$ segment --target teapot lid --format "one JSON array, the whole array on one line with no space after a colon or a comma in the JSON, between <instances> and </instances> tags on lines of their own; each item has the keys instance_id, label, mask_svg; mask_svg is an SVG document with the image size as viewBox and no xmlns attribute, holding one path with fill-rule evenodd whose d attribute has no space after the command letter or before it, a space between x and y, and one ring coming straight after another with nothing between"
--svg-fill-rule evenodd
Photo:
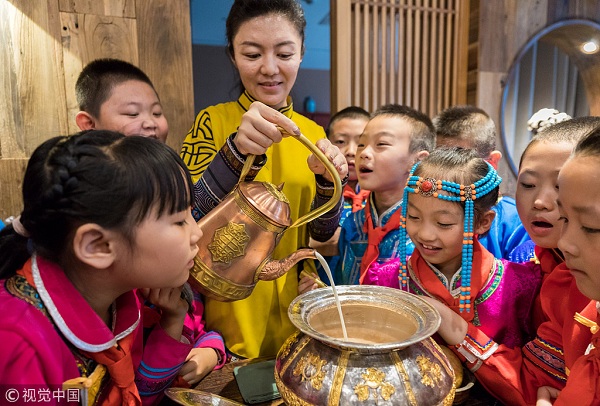
<instances>
[{"instance_id":1,"label":"teapot lid","mask_svg":"<svg viewBox=\"0 0 600 406\"><path fill-rule=\"evenodd\" d=\"M291 225L290 208L289 201L282 191L283 187L283 183L279 186L266 182L250 181L252 182L243 182L239 184L240 193L245 197L254 208L270 221L275 223L279 226L288 227Z\"/></svg>"}]
</instances>

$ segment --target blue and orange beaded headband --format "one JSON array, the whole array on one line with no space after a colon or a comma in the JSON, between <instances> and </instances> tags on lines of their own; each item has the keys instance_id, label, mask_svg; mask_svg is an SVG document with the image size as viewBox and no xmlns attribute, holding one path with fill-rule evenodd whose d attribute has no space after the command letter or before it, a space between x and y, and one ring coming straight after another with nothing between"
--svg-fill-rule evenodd
<instances>
[{"instance_id":1,"label":"blue and orange beaded headband","mask_svg":"<svg viewBox=\"0 0 600 406\"><path fill-rule=\"evenodd\" d=\"M399 276L401 289L406 289L408 283L406 253L406 241L408 237L406 231L406 221L408 202L408 194L413 193L428 197L433 197L452 202L465 202L465 214L464 218L460 298L459 307L462 313L465 309L468 313L471 308L471 272L473 256L473 233L474 201L498 187L502 180L491 164L487 163L489 170L485 177L470 185L464 185L445 180L438 180L429 177L425 178L413 175L420 162L417 162L411 169L404 192L403 198L400 235L400 255L401 267Z\"/></svg>"}]
</instances>

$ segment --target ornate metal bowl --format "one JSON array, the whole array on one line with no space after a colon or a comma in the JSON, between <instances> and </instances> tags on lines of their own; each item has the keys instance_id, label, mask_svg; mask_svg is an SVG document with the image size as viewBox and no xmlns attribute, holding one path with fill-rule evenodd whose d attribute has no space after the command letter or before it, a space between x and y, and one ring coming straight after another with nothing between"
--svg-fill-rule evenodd
<instances>
[{"instance_id":1,"label":"ornate metal bowl","mask_svg":"<svg viewBox=\"0 0 600 406\"><path fill-rule=\"evenodd\" d=\"M200 405L205 406L242 406L242 404L213 394L197 390L181 388L170 388L165 390L165 394L172 400L179 404L186 406L196 406Z\"/></svg>"},{"instance_id":2,"label":"ornate metal bowl","mask_svg":"<svg viewBox=\"0 0 600 406\"><path fill-rule=\"evenodd\" d=\"M349 336L347 342L343 337L332 288L317 289L297 297L291 304L288 311L289 317L299 331L289 337L278 353L275 368L275 381L284 401L289 405L451 405L454 397L453 382L454 374L448 359L431 337L437 330L441 321L438 312L418 296L395 289L377 286L340 286L338 292Z\"/></svg>"}]
</instances>

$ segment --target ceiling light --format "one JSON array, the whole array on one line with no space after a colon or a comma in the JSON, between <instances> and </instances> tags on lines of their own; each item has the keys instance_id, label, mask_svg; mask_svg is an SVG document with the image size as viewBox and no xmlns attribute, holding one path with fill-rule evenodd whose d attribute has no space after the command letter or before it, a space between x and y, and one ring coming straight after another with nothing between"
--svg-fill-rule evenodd
<instances>
[{"instance_id":1,"label":"ceiling light","mask_svg":"<svg viewBox=\"0 0 600 406\"><path fill-rule=\"evenodd\" d=\"M593 41L589 41L582 44L581 47L582 52L586 53L587 54L591 54L596 53L599 49L599 47L597 43Z\"/></svg>"}]
</instances>

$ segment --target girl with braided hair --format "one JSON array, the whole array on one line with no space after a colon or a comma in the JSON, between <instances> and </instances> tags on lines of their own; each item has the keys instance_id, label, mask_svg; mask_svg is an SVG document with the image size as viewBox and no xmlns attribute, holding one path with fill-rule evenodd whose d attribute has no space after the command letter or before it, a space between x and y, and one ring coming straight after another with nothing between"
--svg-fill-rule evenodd
<instances>
[{"instance_id":1,"label":"girl with braided hair","mask_svg":"<svg viewBox=\"0 0 600 406\"><path fill-rule=\"evenodd\" d=\"M86 404L121 405L153 404L176 377L193 345L181 335L188 304L182 297L182 286L187 281L201 233L190 213L193 196L193 185L186 167L174 151L160 141L138 137L128 137L109 131L94 130L67 137L54 137L38 146L29 161L23 183L24 208L20 216L0 232L0 341L0 383L22 389L41 388L49 391L68 390ZM143 333L143 302L148 296L161 304L161 319L150 330ZM60 398L52 397L51 402L59 403Z\"/></svg>"},{"instance_id":2,"label":"girl with braided hair","mask_svg":"<svg viewBox=\"0 0 600 406\"><path fill-rule=\"evenodd\" d=\"M492 207L497 201L501 179L493 167L473 151L460 148L444 148L434 151L411 170L404 193L399 247L404 247L409 236L416 248L407 262L405 253L400 252L400 287L423 296L436 307L442 316L441 335L464 360L473 361L469 366L476 368L476 359L469 351L474 348L485 356L493 353L499 342L511 347L519 347L530 338L529 317L533 301L541 280L539 271L496 258L479 243L478 235L487 231L494 217ZM446 334L449 331L456 341L450 342Z\"/></svg>"}]
</instances>

